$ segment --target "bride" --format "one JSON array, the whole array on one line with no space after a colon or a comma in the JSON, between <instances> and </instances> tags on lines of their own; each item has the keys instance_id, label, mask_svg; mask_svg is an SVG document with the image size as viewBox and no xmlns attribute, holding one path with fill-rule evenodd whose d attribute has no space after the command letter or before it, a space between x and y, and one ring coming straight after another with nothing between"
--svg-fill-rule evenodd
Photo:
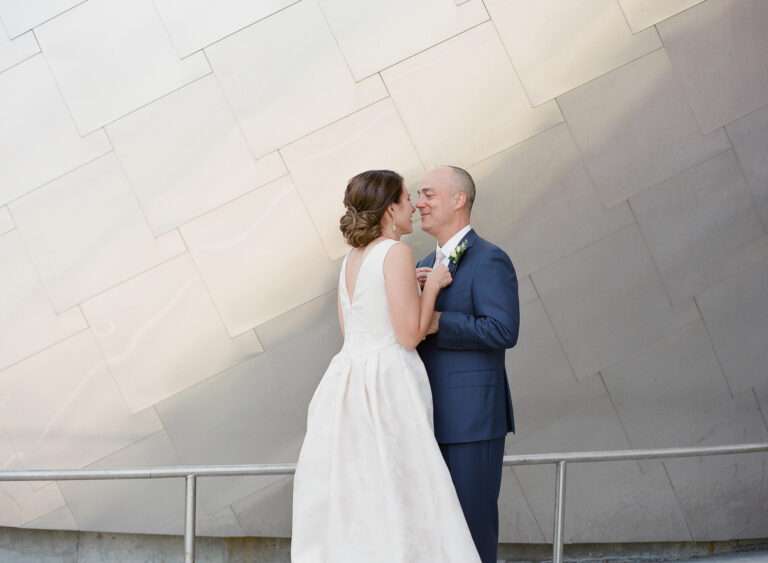
<instances>
[{"instance_id":1,"label":"bride","mask_svg":"<svg viewBox=\"0 0 768 563\"><path fill-rule=\"evenodd\" d=\"M307 430L297 463L294 484L291 560L296 563L480 563L450 476L433 433L432 398L425 368L415 349L427 332L439 290L451 283L451 275L442 264L430 273L420 295L410 246L399 242L401 235L412 232L411 217L415 210L400 175L386 169L360 173L348 182L344 199L346 210L339 227L351 248L340 269L338 311L345 344L330 363L308 407Z\"/></svg>"}]
</instances>

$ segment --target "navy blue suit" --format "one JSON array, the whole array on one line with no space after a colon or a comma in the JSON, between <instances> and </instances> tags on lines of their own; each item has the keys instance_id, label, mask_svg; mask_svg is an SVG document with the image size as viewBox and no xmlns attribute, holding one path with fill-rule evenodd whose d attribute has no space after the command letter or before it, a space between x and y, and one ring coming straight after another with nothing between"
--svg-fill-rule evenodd
<instances>
[{"instance_id":1,"label":"navy blue suit","mask_svg":"<svg viewBox=\"0 0 768 563\"><path fill-rule=\"evenodd\" d=\"M464 238L466 249L457 266L451 265L453 283L442 290L434 308L441 313L438 332L427 337L417 349L426 367L433 395L435 434L451 474L469 527L483 563L495 563L498 540L498 505L505 435L514 431L514 416L505 365L505 351L517 343L519 324L519 305L516 273L508 256L503 250L478 236L473 229ZM419 261L418 266L433 266L435 256L434 252Z\"/></svg>"}]
</instances>

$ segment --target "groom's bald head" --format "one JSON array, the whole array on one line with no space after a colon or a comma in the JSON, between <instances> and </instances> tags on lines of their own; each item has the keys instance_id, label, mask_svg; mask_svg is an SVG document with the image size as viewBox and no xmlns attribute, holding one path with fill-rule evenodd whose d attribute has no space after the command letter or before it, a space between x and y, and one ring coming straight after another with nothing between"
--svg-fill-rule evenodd
<instances>
[{"instance_id":1,"label":"groom's bald head","mask_svg":"<svg viewBox=\"0 0 768 563\"><path fill-rule=\"evenodd\" d=\"M466 204L468 212L470 213L475 199L476 189L474 181L471 175L465 169L455 166L450 165L443 167L449 169L453 174L453 181L455 192L462 192L466 194Z\"/></svg>"},{"instance_id":2,"label":"groom's bald head","mask_svg":"<svg viewBox=\"0 0 768 563\"><path fill-rule=\"evenodd\" d=\"M471 209L475 199L475 184L470 174L462 168L454 166L441 166L428 172L424 177L420 186L416 206L420 212L423 230L440 240L448 234L455 232L460 228L469 223Z\"/></svg>"},{"instance_id":3,"label":"groom's bald head","mask_svg":"<svg viewBox=\"0 0 768 563\"><path fill-rule=\"evenodd\" d=\"M436 187L446 189L452 194L464 194L464 202L462 206L468 217L470 213L475 199L476 191L475 183L470 173L461 167L450 165L442 165L428 172L423 183Z\"/></svg>"}]
</instances>

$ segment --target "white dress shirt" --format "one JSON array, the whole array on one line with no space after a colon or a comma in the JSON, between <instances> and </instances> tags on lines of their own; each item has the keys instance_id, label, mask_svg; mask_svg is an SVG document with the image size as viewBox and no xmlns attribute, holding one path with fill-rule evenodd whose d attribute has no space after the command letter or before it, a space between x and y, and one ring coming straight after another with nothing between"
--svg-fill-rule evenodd
<instances>
[{"instance_id":1,"label":"white dress shirt","mask_svg":"<svg viewBox=\"0 0 768 563\"><path fill-rule=\"evenodd\" d=\"M447 266L449 265L449 258L451 254L462 239L472 228L471 225L467 225L456 233L440 248L439 243L436 248L436 258L441 251L443 255L443 264Z\"/></svg>"}]
</instances>

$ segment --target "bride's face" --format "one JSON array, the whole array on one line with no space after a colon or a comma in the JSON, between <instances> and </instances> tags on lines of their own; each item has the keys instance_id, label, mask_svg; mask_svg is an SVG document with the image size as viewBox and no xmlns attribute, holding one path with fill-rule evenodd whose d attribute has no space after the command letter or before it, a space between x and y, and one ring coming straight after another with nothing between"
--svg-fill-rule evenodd
<instances>
[{"instance_id":1,"label":"bride's face","mask_svg":"<svg viewBox=\"0 0 768 563\"><path fill-rule=\"evenodd\" d=\"M411 201L410 193L403 187L399 200L394 206L394 210L393 219L399 233L404 234L408 234L413 231L412 220L413 214L416 210Z\"/></svg>"}]
</instances>

